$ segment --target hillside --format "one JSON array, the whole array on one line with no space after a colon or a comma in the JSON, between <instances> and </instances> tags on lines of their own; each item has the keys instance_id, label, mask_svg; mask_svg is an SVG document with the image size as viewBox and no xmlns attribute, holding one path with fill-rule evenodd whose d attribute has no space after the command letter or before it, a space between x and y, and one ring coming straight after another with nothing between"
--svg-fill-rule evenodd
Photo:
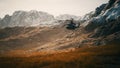
<instances>
[{"instance_id":1,"label":"hillside","mask_svg":"<svg viewBox=\"0 0 120 68\"><path fill-rule=\"evenodd\" d=\"M53 50L57 51L55 50L64 50L73 48L73 49L79 46L79 42L86 37L87 33L86 35L82 34L79 28L75 30L70 30L66 29L63 25L61 29L61 27L52 27L54 28L46 27L19 27L9 28L1 29L0 32L0 51L3 55L4 54L7 52L15 51L13 52L20 50L27 52L25 53L29 52L44 51ZM75 44L77 45L74 45Z\"/></svg>"},{"instance_id":2,"label":"hillside","mask_svg":"<svg viewBox=\"0 0 120 68\"><path fill-rule=\"evenodd\" d=\"M71 15L66 14L58 16L55 19L53 15L52 15L45 12L31 11L25 12L27 11L18 11L14 12L11 16L7 15L2 19L0 21L0 68L119 68L120 66L120 45L120 9L120 0L109 0L109 2L101 5L94 10L96 11L92 11L86 14L82 17Z\"/></svg>"},{"instance_id":3,"label":"hillside","mask_svg":"<svg viewBox=\"0 0 120 68\"><path fill-rule=\"evenodd\" d=\"M27 53L26 55L14 56L16 55L12 56L0 57L0 67L3 68L119 68L120 66L120 51L119 47L120 48L119 44L117 44L113 43L115 44L105 45L107 46L91 47L86 47L88 46L81 48L77 49L74 51L58 53L56 55L56 53L48 55L43 54L40 52L34 53L32 54L28 57Z\"/></svg>"}]
</instances>

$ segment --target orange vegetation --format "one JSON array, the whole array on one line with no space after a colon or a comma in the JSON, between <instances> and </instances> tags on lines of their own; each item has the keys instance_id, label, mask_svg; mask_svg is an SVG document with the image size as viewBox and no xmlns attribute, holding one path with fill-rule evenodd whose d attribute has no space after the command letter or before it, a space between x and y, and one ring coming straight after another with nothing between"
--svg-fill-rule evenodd
<instances>
[{"instance_id":1,"label":"orange vegetation","mask_svg":"<svg viewBox=\"0 0 120 68\"><path fill-rule=\"evenodd\" d=\"M10 56L4 57L0 57L0 68L120 68L120 46L118 45L109 45L104 46L100 46L86 47L88 46L81 48L77 49L74 51L58 53L45 55L41 55L40 53L36 53L36 56L35 54L30 56L31 57L8 57Z\"/></svg>"}]
</instances>

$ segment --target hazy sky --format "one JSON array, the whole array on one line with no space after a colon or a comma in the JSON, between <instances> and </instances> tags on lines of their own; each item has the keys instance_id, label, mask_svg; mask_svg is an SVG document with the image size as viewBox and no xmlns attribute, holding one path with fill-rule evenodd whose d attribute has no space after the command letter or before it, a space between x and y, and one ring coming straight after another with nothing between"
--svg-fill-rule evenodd
<instances>
[{"instance_id":1,"label":"hazy sky","mask_svg":"<svg viewBox=\"0 0 120 68\"><path fill-rule=\"evenodd\" d=\"M54 15L57 16L55 15L66 14L70 14L80 16L84 15L84 14L89 12L95 9L95 8L103 3L105 3L109 1L107 0L0 0L0 17L4 17L5 14L9 14L11 15L14 11L19 10L26 10L24 11L28 10L26 11L33 10L44 11Z\"/></svg>"}]
</instances>

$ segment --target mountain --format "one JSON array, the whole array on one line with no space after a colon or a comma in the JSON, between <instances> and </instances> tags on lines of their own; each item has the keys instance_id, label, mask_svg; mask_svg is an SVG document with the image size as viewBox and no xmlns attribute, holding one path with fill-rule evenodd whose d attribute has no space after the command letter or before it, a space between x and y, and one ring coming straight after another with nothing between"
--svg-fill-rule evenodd
<instances>
[{"instance_id":1,"label":"mountain","mask_svg":"<svg viewBox=\"0 0 120 68\"><path fill-rule=\"evenodd\" d=\"M110 43L110 42L118 40L116 41L119 41L120 39L120 0L108 0L110 1L106 4L103 4L99 7L97 7L94 14L93 13L93 17L90 17L92 18L88 20L81 24L82 28L83 26L85 30L87 33L90 33L88 37L89 39L87 39L87 43L89 41L89 43L92 41L94 46L94 44L97 45L105 45L106 43ZM94 39L94 40L90 40L91 39L90 38ZM86 41L85 39L84 41Z\"/></svg>"},{"instance_id":2,"label":"mountain","mask_svg":"<svg viewBox=\"0 0 120 68\"><path fill-rule=\"evenodd\" d=\"M49 27L58 25L65 22L65 20L69 20L73 19L77 21L81 21L81 17L79 16L72 15L66 14L61 15L54 18L54 16L45 12L44 12L33 10L29 11L16 11L12 14L14 15L9 16L11 15L5 15L5 17L4 18L0 20L0 28L10 27L14 27L18 26L19 27L24 27L22 26L27 27L35 26L42 27Z\"/></svg>"},{"instance_id":3,"label":"mountain","mask_svg":"<svg viewBox=\"0 0 120 68\"><path fill-rule=\"evenodd\" d=\"M8 27L22 26L30 27L31 26L37 26L41 23L46 21L50 21L54 19L54 16L49 14L45 12L44 12L33 10L29 11L15 11L12 16L6 15L0 22L0 26L1 28Z\"/></svg>"},{"instance_id":4,"label":"mountain","mask_svg":"<svg viewBox=\"0 0 120 68\"><path fill-rule=\"evenodd\" d=\"M0 27L4 28L0 30L0 68L41 68L92 68L120 68L120 39L120 0L109 0L109 2L101 5L94 10L86 14L82 17L67 14L61 15L55 18L51 15L47 13L43 12L33 11L25 12L27 11L18 11L14 12L12 16L7 15L2 19L0 21ZM30 27L33 26L35 27ZM55 27L50 27L53 26Z\"/></svg>"},{"instance_id":5,"label":"mountain","mask_svg":"<svg viewBox=\"0 0 120 68\"><path fill-rule=\"evenodd\" d=\"M94 27L90 30L93 30L98 27L101 26L108 25L112 23L112 22L119 22L120 16L120 9L119 11L120 7L120 0L117 0L113 1L115 0L111 0L105 5L107 6L103 6L101 12L100 14L99 12L99 15L95 17L94 17L90 20L89 21L88 25L87 26L89 31L90 29L88 28ZM104 8L103 9L103 7L104 7ZM115 24L116 23L114 23L114 24ZM111 25L111 27L112 27L112 26Z\"/></svg>"},{"instance_id":6,"label":"mountain","mask_svg":"<svg viewBox=\"0 0 120 68\"><path fill-rule=\"evenodd\" d=\"M55 42L55 40L67 39L66 40L72 39L72 41L76 39L77 39L77 41L71 42L73 43L71 44L66 46L62 46L63 47L71 47L73 46L72 44L76 44L74 45L76 46L80 46L88 43L90 45L89 43L91 43L91 45L96 45L100 44L102 45L107 43L111 41L118 40L120 39L120 19L120 9L119 11L120 4L120 0L112 1L110 0L108 3L100 5L100 6L95 9L96 10L89 13L82 17L78 17L73 15L70 15L66 14L58 16L55 18L51 15L44 12L32 11L27 12L25 11L18 11L14 12L12 16L7 15L2 19L0 24L2 28L3 27L8 27L5 29L1 29L0 32L0 37L1 45L9 45L4 42L10 42L12 46L13 45L19 45L13 42L16 40L18 41L16 42L26 43L23 45L28 45L31 43L25 39L35 39L31 41L35 42L33 43L37 45L38 41L37 40L41 41L42 40L38 40L42 37L43 35L45 40L46 41L48 37L45 36L47 31L47 35L48 33L50 37L50 39L54 38L54 35L57 33L61 34L62 32L60 31L64 31L63 35L62 36L60 35L57 36L55 36L59 38L57 39L52 40L52 44L55 44L61 42L61 41ZM76 28L72 30L66 29L64 28L71 22L71 18L75 19L74 20L78 19L81 21L78 21L83 23L80 23L80 27ZM30 28L30 26L37 26L35 25L40 26L42 27L40 28L35 27L33 31L33 28ZM13 26L26 26L28 27L19 28ZM17 31L18 34L10 32L11 31ZM45 30L42 32L42 36L41 35L41 28ZM52 28L47 26L51 26L55 26L53 25L57 26ZM22 36L22 40L24 40L24 41L21 41L20 37ZM72 21L75 25L76 25L76 22ZM71 38L71 35L76 36ZM23 33L18 33L22 31L23 29ZM13 28L8 28L12 26ZM28 31L26 32L24 34L24 31ZM55 31L57 32L53 33L51 33ZM66 33L64 32L68 31L68 33ZM47 46L47 41L45 45ZM54 29L58 29L59 30L54 30ZM56 46L55 47L51 47L53 48L57 47ZM60 38L59 36L61 36L62 37ZM69 41L68 45L70 43ZM70 32L70 36L69 34ZM25 40L26 42L24 42ZM65 40L64 42L66 42ZM60 47L61 49L61 45ZM59 25L60 24L62 25ZM45 27L46 26L48 27ZM65 36L67 37L64 37ZM78 40L79 39L79 42Z\"/></svg>"},{"instance_id":7,"label":"mountain","mask_svg":"<svg viewBox=\"0 0 120 68\"><path fill-rule=\"evenodd\" d=\"M99 26L100 24L104 24L110 22L119 20L120 17L120 10L119 9L120 9L120 0L110 0L107 4L103 4L100 6L101 8L99 8L99 9L102 9L100 11L99 10L97 12L98 13L98 16L96 15L96 17L93 17L91 20L88 21L93 23L97 23ZM98 9L98 8L97 9Z\"/></svg>"},{"instance_id":8,"label":"mountain","mask_svg":"<svg viewBox=\"0 0 120 68\"><path fill-rule=\"evenodd\" d=\"M2 28L6 27L8 28L2 29L0 31L0 39L1 45L9 45L5 43L10 41L11 45L17 46L15 45L19 45L14 42L15 41L20 42L25 44L23 45L31 45L30 43L33 41L36 45L42 40L39 40L39 39L44 36L43 40L41 41L43 42L45 41L46 44L45 45L47 46L48 41L46 41L49 37L45 36L49 34L50 37L50 39L57 37L57 39L52 40L50 44L54 45L59 44L60 41L64 39L65 41L63 42L66 42L70 39L71 39L70 41L76 40L77 38L77 41L71 42L69 46L65 43L65 45L63 46L62 47L68 48L73 46L74 43L76 47L79 46L83 45L85 42L85 45L91 43L91 45L96 45L100 44L102 45L107 43L111 41L118 40L120 39L120 18L120 0L113 1L111 0L108 3L100 5L100 6L95 9L96 10L89 13L82 17L71 15L65 14L55 17L47 13L43 12L39 12L34 10L26 12L27 11L18 11L14 12L12 16L6 15L0 22L0 24ZM68 29L66 29L66 26L71 22L71 18L75 19L73 20L78 20L79 18L79 21L76 21L76 22L72 20L72 21L75 26L78 25L75 23L79 22L80 24L80 27L78 27L72 30ZM55 35L56 33L61 34L62 32L60 31L64 31L63 32L64 35ZM57 47L61 48L61 46L60 44L59 46L51 47L54 49ZM41 26L38 28L39 27L34 27L34 29L30 26ZM27 26L25 27L18 27L16 26ZM29 42L29 39L35 39ZM42 33L41 35L41 30L45 30ZM50 26L54 26L55 24L55 27L47 27ZM56 40L60 40L58 42L54 41ZM80 23L81 21L83 23ZM55 30L56 28L58 30ZM73 36L73 37L70 36L74 35ZM21 38L19 37L22 37L22 39ZM62 44L63 45L64 43L62 43ZM41 43L40 46L42 45ZM25 46L28 47L30 46ZM15 30L16 32L14 32ZM17 32L17 34L15 33ZM78 40L79 38L79 42ZM32 46L34 46L33 44ZM62 25L59 25L60 24ZM55 34L54 32L55 31Z\"/></svg>"},{"instance_id":9,"label":"mountain","mask_svg":"<svg viewBox=\"0 0 120 68\"><path fill-rule=\"evenodd\" d=\"M107 4L103 4L101 5L95 9L95 10L88 13L83 16L82 17L80 21L82 24L81 26L85 26L88 25L89 21L92 19L94 18L92 17L96 17L102 13L102 11L106 5Z\"/></svg>"},{"instance_id":10,"label":"mountain","mask_svg":"<svg viewBox=\"0 0 120 68\"><path fill-rule=\"evenodd\" d=\"M82 17L78 16L67 14L63 14L56 17L57 20L72 20L70 19L78 20Z\"/></svg>"},{"instance_id":11,"label":"mountain","mask_svg":"<svg viewBox=\"0 0 120 68\"><path fill-rule=\"evenodd\" d=\"M6 14L4 18L0 20L0 28L3 28L8 26L11 19L11 16L7 15Z\"/></svg>"}]
</instances>

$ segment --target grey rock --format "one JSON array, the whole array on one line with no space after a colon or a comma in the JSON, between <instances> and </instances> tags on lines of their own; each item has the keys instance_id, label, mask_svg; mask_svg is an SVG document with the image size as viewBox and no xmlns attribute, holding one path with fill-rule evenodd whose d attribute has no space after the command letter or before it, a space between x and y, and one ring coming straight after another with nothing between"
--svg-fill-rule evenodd
<instances>
[{"instance_id":1,"label":"grey rock","mask_svg":"<svg viewBox=\"0 0 120 68\"><path fill-rule=\"evenodd\" d=\"M9 27L22 26L28 27L33 26L39 26L39 24L46 21L50 21L54 19L54 16L45 12L44 12L33 10L29 11L15 11L12 16L7 15L0 21L0 25L2 28Z\"/></svg>"}]
</instances>

